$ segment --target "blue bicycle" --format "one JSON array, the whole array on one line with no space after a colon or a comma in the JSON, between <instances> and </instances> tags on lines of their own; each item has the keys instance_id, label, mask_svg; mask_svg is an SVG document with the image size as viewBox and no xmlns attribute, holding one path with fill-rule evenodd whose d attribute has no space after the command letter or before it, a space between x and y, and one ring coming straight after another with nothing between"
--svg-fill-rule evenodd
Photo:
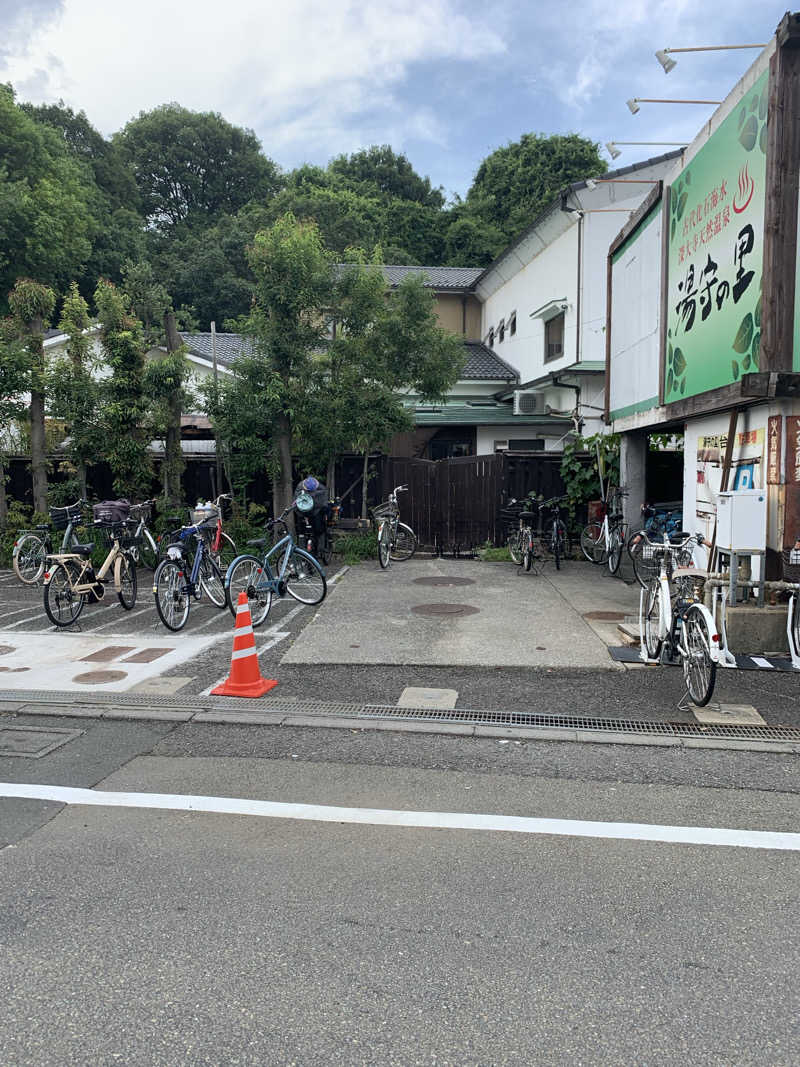
<instances>
[{"instance_id":1,"label":"blue bicycle","mask_svg":"<svg viewBox=\"0 0 800 1067\"><path fill-rule=\"evenodd\" d=\"M326 594L327 585L323 568L313 556L298 546L285 520L286 515L295 507L293 503L283 514L265 525L270 532L281 526L286 532L270 549L266 548L272 538L267 537L248 541L247 545L266 550L261 558L253 554L242 554L232 561L225 576L225 590L230 610L235 617L239 593L243 591L247 594L253 627L259 626L266 619L271 607L273 596L284 597L287 593L302 604L314 605L322 602Z\"/></svg>"},{"instance_id":2,"label":"blue bicycle","mask_svg":"<svg viewBox=\"0 0 800 1067\"><path fill-rule=\"evenodd\" d=\"M173 543L167 548L166 557L157 567L153 579L153 590L157 612L163 624L169 629L175 631L181 630L186 624L192 599L199 600L204 592L215 607L224 608L226 599L222 575L213 559L207 538L206 523L183 527L172 534ZM189 551L189 542L193 539L197 542L193 561Z\"/></svg>"}]
</instances>

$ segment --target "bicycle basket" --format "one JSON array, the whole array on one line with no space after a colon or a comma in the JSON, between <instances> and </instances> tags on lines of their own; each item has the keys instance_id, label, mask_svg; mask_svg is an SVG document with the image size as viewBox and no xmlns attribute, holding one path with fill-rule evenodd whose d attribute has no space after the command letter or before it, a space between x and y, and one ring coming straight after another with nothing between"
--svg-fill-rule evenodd
<instances>
[{"instance_id":1,"label":"bicycle basket","mask_svg":"<svg viewBox=\"0 0 800 1067\"><path fill-rule=\"evenodd\" d=\"M800 549L791 548L783 549L782 556L782 561L783 577L786 582L800 582Z\"/></svg>"},{"instance_id":2,"label":"bicycle basket","mask_svg":"<svg viewBox=\"0 0 800 1067\"><path fill-rule=\"evenodd\" d=\"M126 500L107 500L93 506L93 517L95 524L99 524L112 526L123 523L129 518L130 512L130 503Z\"/></svg>"},{"instance_id":3,"label":"bicycle basket","mask_svg":"<svg viewBox=\"0 0 800 1067\"><path fill-rule=\"evenodd\" d=\"M80 524L82 517L82 509L80 505L72 505L70 506L61 508L57 507L50 507L49 512L50 520L53 527L57 530L65 530L70 523L75 524Z\"/></svg>"},{"instance_id":4,"label":"bicycle basket","mask_svg":"<svg viewBox=\"0 0 800 1067\"><path fill-rule=\"evenodd\" d=\"M396 504L392 502L385 502L372 508L372 513L374 517L378 519L385 518L390 518L399 514L399 510Z\"/></svg>"},{"instance_id":5,"label":"bicycle basket","mask_svg":"<svg viewBox=\"0 0 800 1067\"><path fill-rule=\"evenodd\" d=\"M96 520L93 525L96 532L96 539L104 548L111 548L114 542L118 540L121 548L131 548L134 542L133 531L125 522L113 523Z\"/></svg>"},{"instance_id":6,"label":"bicycle basket","mask_svg":"<svg viewBox=\"0 0 800 1067\"><path fill-rule=\"evenodd\" d=\"M152 515L152 506L148 501L147 503L143 503L131 505L130 510L130 518L136 520L137 522L141 520L148 521Z\"/></svg>"},{"instance_id":7,"label":"bicycle basket","mask_svg":"<svg viewBox=\"0 0 800 1067\"><path fill-rule=\"evenodd\" d=\"M219 509L214 507L198 507L190 510L192 524L201 524L211 522L215 523L220 515Z\"/></svg>"}]
</instances>

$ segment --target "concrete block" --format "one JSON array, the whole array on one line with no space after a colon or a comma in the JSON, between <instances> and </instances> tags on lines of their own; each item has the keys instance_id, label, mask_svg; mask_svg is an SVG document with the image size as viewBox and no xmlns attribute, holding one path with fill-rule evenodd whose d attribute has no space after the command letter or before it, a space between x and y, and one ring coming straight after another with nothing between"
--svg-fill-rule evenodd
<instances>
[{"instance_id":1,"label":"concrete block","mask_svg":"<svg viewBox=\"0 0 800 1067\"><path fill-rule=\"evenodd\" d=\"M714 707L710 705L702 708L693 707L693 713L698 722L708 725L755 725L762 726L767 724L755 707L750 705L720 703Z\"/></svg>"},{"instance_id":2,"label":"concrete block","mask_svg":"<svg viewBox=\"0 0 800 1067\"><path fill-rule=\"evenodd\" d=\"M788 650L786 629L787 613L787 605L757 607L754 603L727 607L726 616L726 629L729 648L734 654L785 654Z\"/></svg>"},{"instance_id":3,"label":"concrete block","mask_svg":"<svg viewBox=\"0 0 800 1067\"><path fill-rule=\"evenodd\" d=\"M446 689L415 687L406 687L402 692L397 707L409 708L455 709L458 693L455 689Z\"/></svg>"}]
</instances>

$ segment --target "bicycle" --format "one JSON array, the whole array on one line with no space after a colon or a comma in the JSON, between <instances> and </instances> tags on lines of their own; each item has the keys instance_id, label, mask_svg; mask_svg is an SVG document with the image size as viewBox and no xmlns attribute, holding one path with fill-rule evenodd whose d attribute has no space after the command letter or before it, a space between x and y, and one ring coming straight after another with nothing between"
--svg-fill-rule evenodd
<instances>
[{"instance_id":1,"label":"bicycle","mask_svg":"<svg viewBox=\"0 0 800 1067\"><path fill-rule=\"evenodd\" d=\"M87 601L99 602L105 597L105 578L113 567L115 588L121 606L126 610L131 611L136 603L137 587L136 565L126 541L130 541L129 522L124 521L111 525L95 521L95 528L103 532L110 543L109 550L100 568L95 573L91 558L96 543L73 544L69 552L49 555L44 576L44 608L49 619L58 627L66 627L76 622Z\"/></svg>"},{"instance_id":2,"label":"bicycle","mask_svg":"<svg viewBox=\"0 0 800 1067\"><path fill-rule=\"evenodd\" d=\"M594 521L586 525L580 535L581 550L586 558L595 565L607 564L611 575L616 574L621 562L623 545L625 541L626 529L621 511L621 497L627 494L626 490L619 488L609 490L602 508L602 522Z\"/></svg>"},{"instance_id":3,"label":"bicycle","mask_svg":"<svg viewBox=\"0 0 800 1067\"><path fill-rule=\"evenodd\" d=\"M49 511L51 524L38 524L35 528L37 532L26 532L18 535L12 548L12 565L17 576L24 584L36 584L44 572L47 557L53 553L53 546L51 528L64 531L60 549L60 553L67 553L73 545L81 543L74 530L83 523L83 511L86 501L82 499L66 507L51 507Z\"/></svg>"},{"instance_id":4,"label":"bicycle","mask_svg":"<svg viewBox=\"0 0 800 1067\"><path fill-rule=\"evenodd\" d=\"M204 592L214 606L221 609L225 607L225 593L222 575L208 547L207 532L199 522L173 532L172 542L167 549L166 557L158 564L153 579L153 591L157 612L162 623L170 630L179 631L184 627L188 619L192 598L200 600ZM193 538L196 542L194 557L190 560L187 550L187 542Z\"/></svg>"},{"instance_id":5,"label":"bicycle","mask_svg":"<svg viewBox=\"0 0 800 1067\"><path fill-rule=\"evenodd\" d=\"M650 547L658 543L654 538L680 531L682 520L681 510L659 511L654 505L644 504L640 510L645 521L643 527L630 535L627 540L627 550L637 580L642 587L646 587L650 580L658 574L658 567L654 563Z\"/></svg>"},{"instance_id":6,"label":"bicycle","mask_svg":"<svg viewBox=\"0 0 800 1067\"><path fill-rule=\"evenodd\" d=\"M378 558L381 569L387 569L391 561L406 561L414 555L417 547L417 539L413 530L407 525L399 521L399 508L397 493L409 491L406 484L394 488L386 501L372 509L372 514L378 525Z\"/></svg>"},{"instance_id":7,"label":"bicycle","mask_svg":"<svg viewBox=\"0 0 800 1067\"><path fill-rule=\"evenodd\" d=\"M570 547L568 534L566 526L561 517L560 503L566 498L562 496L553 498L539 503L539 513L545 512L549 514L545 520L542 538L544 546L548 549L554 560L556 569L560 569L562 560L568 554Z\"/></svg>"},{"instance_id":8,"label":"bicycle","mask_svg":"<svg viewBox=\"0 0 800 1067\"><path fill-rule=\"evenodd\" d=\"M665 537L664 544L655 550L659 563L659 576L653 579L647 589L640 590L640 633L643 659L647 662L671 663L680 658L688 693L695 705L701 707L707 705L713 695L718 664L725 662L716 625L710 612L703 602L703 591L708 572L691 566L674 567L675 557L688 549L694 541L699 545L707 544L702 534L692 535L680 534ZM673 583L676 595L673 599L671 588Z\"/></svg>"},{"instance_id":9,"label":"bicycle","mask_svg":"<svg viewBox=\"0 0 800 1067\"><path fill-rule=\"evenodd\" d=\"M235 618L239 592L246 591L253 627L259 626L269 614L274 594L283 598L287 593L301 604L314 605L322 602L326 596L327 584L322 568L315 558L297 544L285 519L294 507L294 502L278 518L267 521L266 528L270 534L278 527L283 527L285 534L268 549L267 545L271 537L249 540L247 545L266 550L261 558L251 553L243 553L233 561L226 572L224 583L227 603ZM277 568L273 572L273 562Z\"/></svg>"},{"instance_id":10,"label":"bicycle","mask_svg":"<svg viewBox=\"0 0 800 1067\"><path fill-rule=\"evenodd\" d=\"M310 494L300 494L295 501L295 523L298 539L302 538L306 551L326 567L330 564L333 554L333 537L331 527L337 524L341 505L339 496L329 502L328 509L324 516L324 525L322 531L315 530L314 518L309 511L300 506L302 495L307 496L313 502Z\"/></svg>"},{"instance_id":11,"label":"bicycle","mask_svg":"<svg viewBox=\"0 0 800 1067\"><path fill-rule=\"evenodd\" d=\"M149 570L155 570L159 559L159 549L157 543L147 525L147 521L152 517L152 510L156 503L154 499L130 506L130 519L135 522L136 526L131 538L132 544L130 552L138 566L139 562Z\"/></svg>"}]
</instances>

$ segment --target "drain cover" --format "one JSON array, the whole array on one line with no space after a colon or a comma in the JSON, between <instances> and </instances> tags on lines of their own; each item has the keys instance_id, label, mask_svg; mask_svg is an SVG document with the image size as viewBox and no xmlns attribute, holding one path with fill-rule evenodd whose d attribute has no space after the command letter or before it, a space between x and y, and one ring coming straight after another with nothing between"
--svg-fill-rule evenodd
<instances>
[{"instance_id":1,"label":"drain cover","mask_svg":"<svg viewBox=\"0 0 800 1067\"><path fill-rule=\"evenodd\" d=\"M71 680L75 682L90 685L109 683L119 681L127 677L127 672L118 670L96 670L83 673L76 676Z\"/></svg>"},{"instance_id":2,"label":"drain cover","mask_svg":"<svg viewBox=\"0 0 800 1067\"><path fill-rule=\"evenodd\" d=\"M83 731L77 730L30 727L2 726L0 730L0 756L11 756L37 759L42 757L81 735Z\"/></svg>"},{"instance_id":3,"label":"drain cover","mask_svg":"<svg viewBox=\"0 0 800 1067\"><path fill-rule=\"evenodd\" d=\"M411 611L422 616L443 617L449 617L474 614L479 612L478 608L466 604L450 603L432 603L419 605L412 607Z\"/></svg>"},{"instance_id":4,"label":"drain cover","mask_svg":"<svg viewBox=\"0 0 800 1067\"><path fill-rule=\"evenodd\" d=\"M625 613L617 611L605 611L600 610L596 611L591 611L583 614L583 617L588 620L593 620L600 621L604 620L611 621L623 621L626 617Z\"/></svg>"},{"instance_id":5,"label":"drain cover","mask_svg":"<svg viewBox=\"0 0 800 1067\"><path fill-rule=\"evenodd\" d=\"M466 586L476 584L475 579L458 577L439 576L437 577L421 577L413 580L415 584L434 587L445 587Z\"/></svg>"}]
</instances>

